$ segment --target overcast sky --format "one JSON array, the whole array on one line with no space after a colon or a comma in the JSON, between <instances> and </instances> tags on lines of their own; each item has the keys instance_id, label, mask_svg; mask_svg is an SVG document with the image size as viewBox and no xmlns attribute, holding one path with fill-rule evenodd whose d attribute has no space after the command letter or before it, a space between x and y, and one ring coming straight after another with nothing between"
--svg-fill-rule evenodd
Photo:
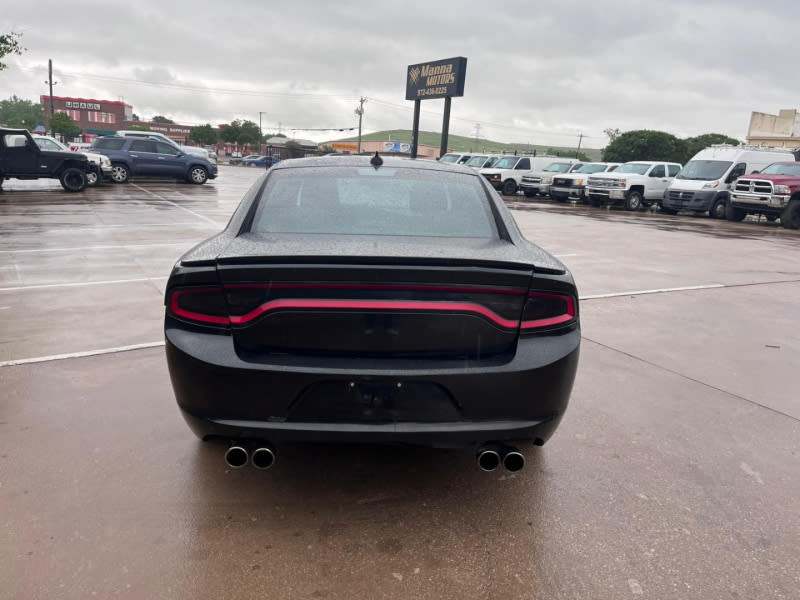
<instances>
[{"instance_id":1,"label":"overcast sky","mask_svg":"<svg viewBox=\"0 0 800 600\"><path fill-rule=\"evenodd\" d=\"M127 3L37 0L33 2L7 2L0 16L0 32L21 31L26 52L20 57L5 57L10 68L0 73L0 98L16 95L34 100L47 91L47 58L54 60L55 95L116 100L123 98L143 120L159 113L188 124L228 122L235 118L263 119L264 132L277 130L279 122L286 134L322 141L350 134L301 130L357 126L355 111L359 96L366 96L364 131L411 128L413 103L405 100L406 65L453 56L468 57L465 97L453 99L451 133L474 136L479 123L481 137L507 142L574 145L582 132L585 147L602 147L607 143L604 128L665 130L681 137L716 131L744 140L752 110L776 114L780 108L800 108L800 81L794 44L800 24L796 0L726 1L579 0L399 1L296 0L289 2L142 0ZM441 129L442 100L423 101L422 130Z\"/></svg>"}]
</instances>

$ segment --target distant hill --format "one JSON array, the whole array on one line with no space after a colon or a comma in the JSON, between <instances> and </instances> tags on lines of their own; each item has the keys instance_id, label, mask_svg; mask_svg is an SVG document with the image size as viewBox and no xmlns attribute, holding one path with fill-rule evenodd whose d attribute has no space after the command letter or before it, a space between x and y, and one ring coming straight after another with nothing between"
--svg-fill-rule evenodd
<instances>
[{"instance_id":1,"label":"distant hill","mask_svg":"<svg viewBox=\"0 0 800 600\"><path fill-rule=\"evenodd\" d=\"M448 140L449 149L458 152L515 153L528 153L536 150L537 154L544 154L549 149L575 152L575 147L537 145L531 145L519 143L505 143L479 138L478 139L450 134ZM411 130L387 130L362 135L362 141L388 141L411 142ZM419 144L439 147L441 140L441 132L420 131L419 138ZM586 154L592 160L601 160L602 150L582 147L581 152ZM357 136L331 141L357 141Z\"/></svg>"}]
</instances>

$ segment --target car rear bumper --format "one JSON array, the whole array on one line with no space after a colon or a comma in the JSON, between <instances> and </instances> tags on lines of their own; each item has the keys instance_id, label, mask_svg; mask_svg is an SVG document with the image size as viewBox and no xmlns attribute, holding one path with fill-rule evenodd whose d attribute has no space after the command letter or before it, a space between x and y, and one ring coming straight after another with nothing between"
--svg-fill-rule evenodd
<instances>
[{"instance_id":1,"label":"car rear bumper","mask_svg":"<svg viewBox=\"0 0 800 600\"><path fill-rule=\"evenodd\" d=\"M561 335L521 339L513 357L486 361L443 361L436 359L410 360L277 357L270 362L243 360L236 352L231 336L192 332L166 326L166 353L170 375L178 404L192 430L201 438L258 438L275 442L312 441L382 443L405 443L436 446L467 446L489 441L548 440L566 410L578 363L580 339L579 328Z\"/></svg>"}]
</instances>

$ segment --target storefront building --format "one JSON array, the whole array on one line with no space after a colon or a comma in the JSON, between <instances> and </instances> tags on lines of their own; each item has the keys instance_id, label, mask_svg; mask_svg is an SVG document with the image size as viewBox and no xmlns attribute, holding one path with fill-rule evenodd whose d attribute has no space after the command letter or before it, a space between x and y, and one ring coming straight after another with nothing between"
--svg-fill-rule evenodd
<instances>
[{"instance_id":1,"label":"storefront building","mask_svg":"<svg viewBox=\"0 0 800 600\"><path fill-rule=\"evenodd\" d=\"M81 130L80 141L90 142L98 136L107 135L114 135L117 131L133 128L143 128L166 135L178 143L184 144L188 143L190 127L182 125L137 121L133 121L133 106L124 102L83 98L61 97L53 96L53 112L66 114L73 119ZM42 95L40 99L44 108L45 129L49 131L50 109L50 96Z\"/></svg>"}]
</instances>

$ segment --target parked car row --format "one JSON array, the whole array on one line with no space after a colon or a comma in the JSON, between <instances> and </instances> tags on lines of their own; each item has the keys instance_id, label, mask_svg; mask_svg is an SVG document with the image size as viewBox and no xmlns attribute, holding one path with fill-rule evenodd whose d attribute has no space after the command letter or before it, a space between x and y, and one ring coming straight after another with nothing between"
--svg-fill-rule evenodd
<instances>
[{"instance_id":1,"label":"parked car row","mask_svg":"<svg viewBox=\"0 0 800 600\"><path fill-rule=\"evenodd\" d=\"M770 222L780 218L784 228L800 229L800 164L790 152L780 149L745 146L715 145L700 151L684 166L678 163L658 161L633 161L626 163L581 163L574 159L551 157L488 155L449 153L439 160L477 168L494 188L506 195L513 195L521 191L528 197L549 194L553 200L561 202L572 200L597 206L620 205L630 211L657 205L666 214L677 214L680 210L707 213L712 218L741 221L749 214L763 214Z\"/></svg>"}]
</instances>

